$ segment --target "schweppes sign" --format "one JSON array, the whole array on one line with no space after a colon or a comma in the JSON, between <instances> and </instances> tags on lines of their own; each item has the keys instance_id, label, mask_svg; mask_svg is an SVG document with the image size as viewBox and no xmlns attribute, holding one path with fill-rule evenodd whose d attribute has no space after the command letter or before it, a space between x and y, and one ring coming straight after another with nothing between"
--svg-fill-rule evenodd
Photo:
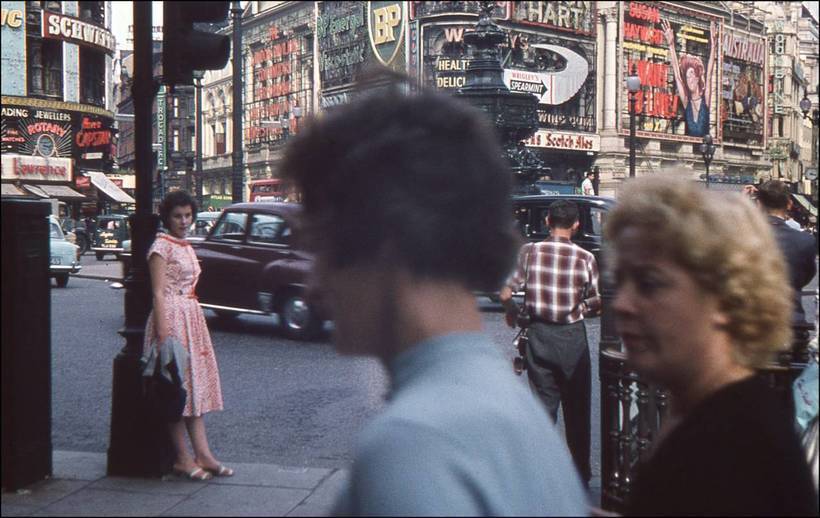
<instances>
[{"instance_id":1,"label":"schweppes sign","mask_svg":"<svg viewBox=\"0 0 820 518\"><path fill-rule=\"evenodd\" d=\"M406 15L404 8L404 2L392 1L370 1L366 4L368 8L368 30L370 43L375 56L384 66L389 66L393 61L400 50L405 31Z\"/></svg>"}]
</instances>

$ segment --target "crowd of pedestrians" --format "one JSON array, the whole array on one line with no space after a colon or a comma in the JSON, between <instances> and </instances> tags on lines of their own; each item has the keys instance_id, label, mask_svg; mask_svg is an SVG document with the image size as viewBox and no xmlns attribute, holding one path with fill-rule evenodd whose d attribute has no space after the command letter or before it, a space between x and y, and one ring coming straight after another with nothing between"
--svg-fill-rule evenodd
<instances>
[{"instance_id":1,"label":"crowd of pedestrians","mask_svg":"<svg viewBox=\"0 0 820 518\"><path fill-rule=\"evenodd\" d=\"M385 407L359 434L348 483L335 506L337 515L589 515L591 362L584 318L600 314L599 267L594 256L571 242L579 221L578 206L567 201L553 202L546 220L551 234L545 241L523 245L511 219L511 179L493 131L478 111L449 97L426 91L407 93L397 84L333 110L310 123L289 143L282 168L297 187L304 210L303 235L316 257L314 279L335 322L334 345L341 354L374 356L382 362L392 381ZM789 195L779 183L764 184L754 193L761 209L744 196L710 192L691 182L660 176L628 182L605 226L617 292L612 309L630 368L671 393L670 415L653 441L650 459L641 465L626 507L627 514L762 515L818 515L817 493L789 412L755 371L790 345L792 322L806 319L797 294L815 273L816 242L785 225L783 198ZM211 453L201 415L222 408L220 382L208 331L193 292L200 269L184 236L197 206L186 193L173 193L162 204L162 218L169 233L159 235L148 253L155 305L146 330L146 357L167 359L160 350L176 346L180 382L189 394L180 419L168 427L176 449L175 471L195 481L234 474ZM525 358L531 389L522 384L484 330L473 293L495 291L500 287L510 326L523 313L529 317ZM564 410L566 445L555 426L559 406ZM524 290L524 309L513 304L512 293ZM195 451L190 454L185 442L186 427Z\"/></svg>"}]
</instances>

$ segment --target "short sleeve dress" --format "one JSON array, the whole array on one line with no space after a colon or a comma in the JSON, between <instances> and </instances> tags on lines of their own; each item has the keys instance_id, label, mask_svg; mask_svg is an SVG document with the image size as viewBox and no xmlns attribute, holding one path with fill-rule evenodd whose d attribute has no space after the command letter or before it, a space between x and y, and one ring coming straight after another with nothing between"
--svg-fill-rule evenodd
<instances>
[{"instance_id":1,"label":"short sleeve dress","mask_svg":"<svg viewBox=\"0 0 820 518\"><path fill-rule=\"evenodd\" d=\"M188 242L160 232L148 252L149 261L154 253L166 260L165 304L166 318L169 328L169 333L185 347L189 354L188 368L183 381L187 396L183 417L200 416L207 412L223 410L223 404L219 374L213 347L203 312L195 295L195 288L201 270L194 251ZM147 320L144 345L144 353L148 352L156 339L153 308Z\"/></svg>"}]
</instances>

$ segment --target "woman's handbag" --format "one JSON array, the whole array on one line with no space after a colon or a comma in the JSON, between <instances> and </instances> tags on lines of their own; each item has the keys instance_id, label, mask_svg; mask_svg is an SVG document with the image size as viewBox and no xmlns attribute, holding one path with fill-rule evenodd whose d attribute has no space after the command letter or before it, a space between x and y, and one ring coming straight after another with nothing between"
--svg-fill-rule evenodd
<instances>
[{"instance_id":1,"label":"woman's handbag","mask_svg":"<svg viewBox=\"0 0 820 518\"><path fill-rule=\"evenodd\" d=\"M187 395L187 391L183 388L176 371L176 367L172 361L169 369L174 380L168 380L161 372L160 361L157 357L157 366L153 375L145 378L145 393L147 405L150 411L166 422L170 423L179 421L185 406Z\"/></svg>"},{"instance_id":2,"label":"woman's handbag","mask_svg":"<svg viewBox=\"0 0 820 518\"><path fill-rule=\"evenodd\" d=\"M147 358L142 358L147 366L143 369L144 391L146 404L149 410L165 422L179 422L186 404L187 392L182 385L181 376L187 367L187 354L176 339L168 338L160 351L154 346Z\"/></svg>"}]
</instances>

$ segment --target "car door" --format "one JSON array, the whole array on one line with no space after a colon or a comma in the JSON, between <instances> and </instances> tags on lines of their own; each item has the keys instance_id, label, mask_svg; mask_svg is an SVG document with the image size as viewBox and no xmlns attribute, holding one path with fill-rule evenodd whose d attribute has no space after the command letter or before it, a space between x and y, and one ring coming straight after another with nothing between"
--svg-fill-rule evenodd
<instances>
[{"instance_id":1,"label":"car door","mask_svg":"<svg viewBox=\"0 0 820 518\"><path fill-rule=\"evenodd\" d=\"M256 279L253 302L266 311L271 311L273 307L273 294L278 282L265 274L266 267L277 261L284 261L292 256L291 248L288 243L287 233L289 228L283 216L273 213L255 213L250 216L250 224L247 243L247 256L252 262L248 267L246 274Z\"/></svg>"},{"instance_id":2,"label":"car door","mask_svg":"<svg viewBox=\"0 0 820 518\"><path fill-rule=\"evenodd\" d=\"M201 303L206 304L245 309L254 309L248 303L246 292L252 288L245 270L253 264L253 259L246 257L245 242L248 218L247 212L235 211L224 213L211 234L204 241L192 243L202 270L196 291Z\"/></svg>"}]
</instances>

